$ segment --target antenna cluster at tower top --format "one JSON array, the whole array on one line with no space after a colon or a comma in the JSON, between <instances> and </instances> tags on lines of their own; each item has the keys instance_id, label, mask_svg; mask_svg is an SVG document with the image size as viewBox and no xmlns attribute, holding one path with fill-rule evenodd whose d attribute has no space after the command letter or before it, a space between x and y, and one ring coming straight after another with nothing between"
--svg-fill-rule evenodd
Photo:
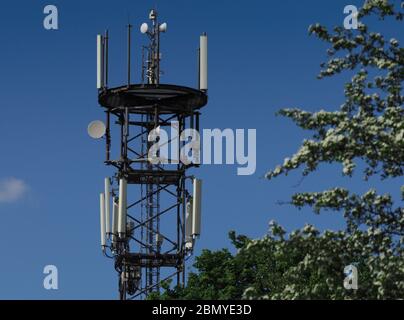
<instances>
[{"instance_id":1,"label":"antenna cluster at tower top","mask_svg":"<svg viewBox=\"0 0 404 320\"><path fill-rule=\"evenodd\" d=\"M160 34L167 32L168 26L166 22L162 23L158 23L158 15L156 10L152 9L149 14L150 23L145 22L140 25L140 32L148 36L150 41L148 45L142 47L142 68L141 73L142 77L141 84L151 84L158 85L160 81L161 70L160 69L161 54L160 49ZM107 30L104 35L97 35L97 89L104 90L108 88L108 72L109 64L108 57L109 35ZM200 46L198 50L199 61L198 72L198 90L207 91L207 75L208 71L207 64L207 36L204 32L200 37ZM131 33L132 25L128 23L127 28L127 85L131 86Z\"/></svg>"}]
</instances>

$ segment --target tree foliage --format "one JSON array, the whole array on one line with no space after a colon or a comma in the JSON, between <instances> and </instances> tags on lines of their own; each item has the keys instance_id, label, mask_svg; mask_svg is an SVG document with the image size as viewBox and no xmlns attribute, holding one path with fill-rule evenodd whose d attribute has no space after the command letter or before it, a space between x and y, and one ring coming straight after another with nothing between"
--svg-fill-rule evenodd
<instances>
[{"instance_id":1,"label":"tree foliage","mask_svg":"<svg viewBox=\"0 0 404 320\"><path fill-rule=\"evenodd\" d=\"M320 232L310 225L289 234L275 222L271 222L268 234L261 239L254 240L231 233L230 237L238 252L234 256L226 249L214 252L206 250L196 259L195 267L198 272L190 273L187 287L171 289L167 286L164 294L158 298L171 299L309 299L381 299L404 298L404 208L394 204L394 200L391 194L379 194L373 188L360 196L346 189L336 187L325 191L297 193L292 196L290 203L298 208L311 207L317 215L326 209L342 213L347 223L346 230ZM321 163L341 163L343 176L352 177L359 163L363 168L364 180L378 176L381 182L388 183L390 179L404 176L404 112L403 108L404 50L395 38L387 39L380 33L373 31L363 22L367 19L395 19L402 22L404 2L381 0L367 0L359 12L358 30L347 30L339 26L330 31L320 24L311 25L308 32L329 44L328 54L329 60L322 64L319 78L330 77L345 71L354 72L351 82L345 85L345 101L338 111L326 111L310 112L295 108L282 109L279 114L292 120L301 128L312 132L312 137L304 141L296 153L265 175L270 180L300 168L304 177L315 171ZM344 267L354 263L359 271L359 290L346 290L342 284ZM404 185L400 190L404 201Z\"/></svg>"}]
</instances>

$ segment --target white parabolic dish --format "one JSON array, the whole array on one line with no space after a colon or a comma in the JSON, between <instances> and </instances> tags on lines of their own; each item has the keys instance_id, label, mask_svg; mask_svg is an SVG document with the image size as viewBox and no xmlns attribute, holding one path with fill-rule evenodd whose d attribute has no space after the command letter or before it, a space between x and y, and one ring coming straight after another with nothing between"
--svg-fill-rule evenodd
<instances>
[{"instance_id":1,"label":"white parabolic dish","mask_svg":"<svg viewBox=\"0 0 404 320\"><path fill-rule=\"evenodd\" d=\"M102 121L98 120L94 120L96 121L92 121L88 126L88 133L90 137L94 139L98 139L102 138L105 134L106 132L106 128L105 124Z\"/></svg>"}]
</instances>

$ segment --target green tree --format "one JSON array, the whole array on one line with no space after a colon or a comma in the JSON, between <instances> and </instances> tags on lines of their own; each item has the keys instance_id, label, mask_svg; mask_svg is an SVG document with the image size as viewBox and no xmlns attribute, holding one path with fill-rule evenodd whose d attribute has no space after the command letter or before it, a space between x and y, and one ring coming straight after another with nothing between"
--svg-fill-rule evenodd
<instances>
[{"instance_id":1,"label":"green tree","mask_svg":"<svg viewBox=\"0 0 404 320\"><path fill-rule=\"evenodd\" d=\"M238 252L233 256L226 250L213 252L206 250L195 261L196 272L190 274L187 286L183 288L168 289L158 298L169 299L353 299L387 299L404 298L404 207L395 207L393 197L389 194L380 195L373 188L361 196L346 189L336 187L326 191L298 193L293 195L290 203L299 209L309 205L318 215L325 209L343 213L347 225L346 230L320 232L310 225L289 234L280 226L272 221L267 235L261 239L255 240L231 232L230 237ZM312 137L304 141L296 153L265 175L269 180L301 168L304 177L315 171L321 163L341 163L343 175L352 177L358 163L363 163L365 181L372 176L379 177L382 183L388 183L390 179L404 176L404 112L403 108L404 50L396 39L386 39L382 34L371 31L364 21L373 18L403 20L404 1L367 0L359 11L359 21L358 30L347 30L339 26L331 31L319 24L310 26L309 32L330 45L328 62L323 63L319 78L330 77L345 71L355 72L352 80L345 85L346 102L336 111L309 112L296 108L282 109L279 114L291 119L301 128L312 132ZM354 262L359 271L359 290L347 290L342 285L344 267ZM404 185L400 190L404 201Z\"/></svg>"}]
</instances>

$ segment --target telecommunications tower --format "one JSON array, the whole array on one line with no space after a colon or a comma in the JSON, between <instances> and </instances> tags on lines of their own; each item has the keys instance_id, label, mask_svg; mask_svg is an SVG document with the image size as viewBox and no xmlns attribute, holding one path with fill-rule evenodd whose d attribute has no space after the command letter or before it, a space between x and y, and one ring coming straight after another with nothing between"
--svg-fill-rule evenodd
<instances>
[{"instance_id":1,"label":"telecommunications tower","mask_svg":"<svg viewBox=\"0 0 404 320\"><path fill-rule=\"evenodd\" d=\"M114 168L115 174L104 179L104 190L100 195L101 246L104 254L114 260L119 282L119 295L122 300L144 298L151 293L160 291L161 282L171 279L175 280L174 285L183 286L185 281L185 261L192 254L195 240L200 235L201 223L201 180L187 174L187 169L198 166L198 163L182 161L181 151L186 139L182 139L181 133L186 129L194 129L199 132L200 109L207 104L207 34L201 34L198 54L199 64L198 89L160 82L161 71L160 66L161 57L160 36L167 31L167 23L158 23L158 14L152 9L149 15L150 23L143 23L140 28L141 33L148 38L148 44L142 47L142 56L141 79L139 83L132 83L131 35L132 25L127 25L127 81L123 85L109 88L108 83L109 66L108 60L109 32L97 36L97 79L98 101L105 112L106 118L105 122L97 120L90 123L88 129L90 136L96 139L103 138L106 143L105 164ZM160 134L162 130L171 132L170 140L160 144L170 145L170 157L163 161L158 150L153 158L149 151L162 140Z\"/></svg>"}]
</instances>

